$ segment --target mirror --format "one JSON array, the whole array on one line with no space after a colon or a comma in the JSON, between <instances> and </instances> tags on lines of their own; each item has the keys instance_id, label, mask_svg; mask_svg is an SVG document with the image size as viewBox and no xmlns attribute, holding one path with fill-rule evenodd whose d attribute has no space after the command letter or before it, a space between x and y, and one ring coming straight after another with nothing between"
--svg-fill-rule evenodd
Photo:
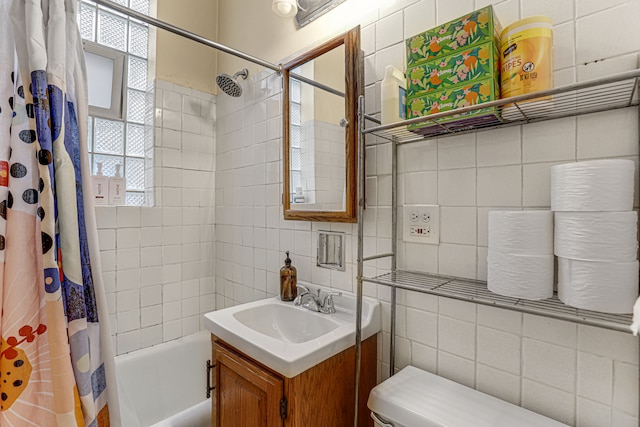
<instances>
[{"instance_id":1,"label":"mirror","mask_svg":"<svg viewBox=\"0 0 640 427\"><path fill-rule=\"evenodd\" d=\"M284 106L283 140L284 186L283 202L285 219L318 221L357 222L357 101L363 90L363 74L360 44L360 27L356 28L331 40L293 60L283 66Z\"/></svg>"}]
</instances>

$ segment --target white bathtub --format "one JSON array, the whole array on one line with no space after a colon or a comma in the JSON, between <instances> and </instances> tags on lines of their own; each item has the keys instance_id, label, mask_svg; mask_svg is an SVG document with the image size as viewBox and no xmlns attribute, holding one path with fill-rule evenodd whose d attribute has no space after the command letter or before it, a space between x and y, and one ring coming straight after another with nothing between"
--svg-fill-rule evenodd
<instances>
[{"instance_id":1,"label":"white bathtub","mask_svg":"<svg viewBox=\"0 0 640 427\"><path fill-rule=\"evenodd\" d=\"M119 397L122 422L122 427L200 427L211 426L211 400L206 398L206 360L211 359L211 349L210 334L207 330L183 338L124 355L115 357Z\"/></svg>"}]
</instances>

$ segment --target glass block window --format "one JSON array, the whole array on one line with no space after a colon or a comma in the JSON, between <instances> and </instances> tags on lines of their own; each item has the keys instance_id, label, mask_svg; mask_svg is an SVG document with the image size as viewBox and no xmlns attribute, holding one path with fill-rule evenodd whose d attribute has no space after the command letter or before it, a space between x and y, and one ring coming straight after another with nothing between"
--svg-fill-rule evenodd
<instances>
[{"instance_id":1,"label":"glass block window","mask_svg":"<svg viewBox=\"0 0 640 427\"><path fill-rule=\"evenodd\" d=\"M302 187L301 166L301 141L302 137L301 120L301 82L290 78L290 91L291 95L290 110L290 198L290 202L293 203L293 197L296 187Z\"/></svg>"},{"instance_id":2,"label":"glass block window","mask_svg":"<svg viewBox=\"0 0 640 427\"><path fill-rule=\"evenodd\" d=\"M118 163L127 183L126 205L143 205L145 201L145 142L151 137L145 134L145 113L148 109L147 103L153 101L153 97L147 96L149 26L139 21L88 0L80 0L78 10L78 25L83 39L125 54L122 96L124 106L121 118L101 117L96 114L89 117L89 130L88 147L92 173L97 173L97 163L102 163L103 175L111 176L115 175L115 167ZM150 0L113 0L119 4L145 14L149 14Z\"/></svg>"}]
</instances>

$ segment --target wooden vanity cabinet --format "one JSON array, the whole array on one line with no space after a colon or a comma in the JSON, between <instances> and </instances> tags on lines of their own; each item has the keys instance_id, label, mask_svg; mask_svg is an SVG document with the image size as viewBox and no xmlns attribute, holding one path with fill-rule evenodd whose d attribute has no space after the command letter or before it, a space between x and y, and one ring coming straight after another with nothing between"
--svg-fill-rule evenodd
<instances>
[{"instance_id":1,"label":"wooden vanity cabinet","mask_svg":"<svg viewBox=\"0 0 640 427\"><path fill-rule=\"evenodd\" d=\"M348 349L326 360L293 378L284 377L239 351L227 343L212 335L212 349L215 366L212 375L212 381L215 388L212 398L212 427L308 427L349 426L353 425L354 396L355 346ZM359 403L359 427L373 427L366 404L369 394L376 383L376 365L377 337L375 335L362 342L362 356Z\"/></svg>"}]
</instances>

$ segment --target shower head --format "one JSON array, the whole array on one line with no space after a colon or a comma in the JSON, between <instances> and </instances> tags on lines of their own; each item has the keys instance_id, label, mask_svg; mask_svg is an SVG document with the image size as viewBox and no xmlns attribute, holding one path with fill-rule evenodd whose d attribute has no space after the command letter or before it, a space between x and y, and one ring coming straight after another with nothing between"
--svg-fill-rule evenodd
<instances>
[{"instance_id":1,"label":"shower head","mask_svg":"<svg viewBox=\"0 0 640 427\"><path fill-rule=\"evenodd\" d=\"M222 91L228 95L234 97L240 97L242 94L242 88L237 81L238 77L242 77L245 80L248 76L248 70L246 68L234 74L233 77L225 73L219 74L216 78L216 82Z\"/></svg>"}]
</instances>

